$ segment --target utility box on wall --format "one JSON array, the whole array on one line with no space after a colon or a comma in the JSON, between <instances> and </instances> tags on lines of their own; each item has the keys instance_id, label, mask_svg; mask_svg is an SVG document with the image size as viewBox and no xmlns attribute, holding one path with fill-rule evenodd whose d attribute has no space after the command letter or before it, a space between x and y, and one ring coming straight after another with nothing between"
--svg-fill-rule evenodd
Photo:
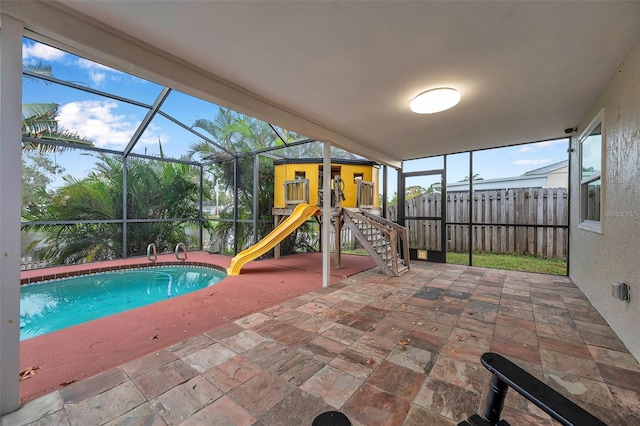
<instances>
[{"instance_id":1,"label":"utility box on wall","mask_svg":"<svg viewBox=\"0 0 640 426\"><path fill-rule=\"evenodd\" d=\"M627 283L623 282L617 282L612 284L612 293L613 297L617 298L624 301L629 301L630 299L629 290L629 286Z\"/></svg>"}]
</instances>

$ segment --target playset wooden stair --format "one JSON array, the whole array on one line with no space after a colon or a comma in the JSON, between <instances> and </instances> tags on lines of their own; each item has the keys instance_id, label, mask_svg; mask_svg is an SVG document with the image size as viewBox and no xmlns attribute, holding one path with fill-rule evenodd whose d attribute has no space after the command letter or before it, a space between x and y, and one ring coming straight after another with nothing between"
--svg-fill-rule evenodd
<instances>
[{"instance_id":1,"label":"playset wooden stair","mask_svg":"<svg viewBox=\"0 0 640 426\"><path fill-rule=\"evenodd\" d=\"M362 210L344 209L342 216L345 224L353 233L362 246L371 256L384 273L391 276L398 276L410 269L409 260L409 251L406 228L379 216ZM399 247L403 248L404 260L400 256Z\"/></svg>"}]
</instances>

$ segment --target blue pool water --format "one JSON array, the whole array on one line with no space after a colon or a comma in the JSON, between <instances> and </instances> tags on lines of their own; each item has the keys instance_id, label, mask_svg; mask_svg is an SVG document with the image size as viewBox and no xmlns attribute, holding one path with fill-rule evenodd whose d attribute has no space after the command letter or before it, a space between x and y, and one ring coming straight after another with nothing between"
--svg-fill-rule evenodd
<instances>
[{"instance_id":1,"label":"blue pool water","mask_svg":"<svg viewBox=\"0 0 640 426\"><path fill-rule=\"evenodd\" d=\"M23 340L82 323L178 296L213 285L227 276L224 272L207 268L175 266L167 266L116 271L69 278L29 285L21 286L20 317L20 339Z\"/></svg>"}]
</instances>

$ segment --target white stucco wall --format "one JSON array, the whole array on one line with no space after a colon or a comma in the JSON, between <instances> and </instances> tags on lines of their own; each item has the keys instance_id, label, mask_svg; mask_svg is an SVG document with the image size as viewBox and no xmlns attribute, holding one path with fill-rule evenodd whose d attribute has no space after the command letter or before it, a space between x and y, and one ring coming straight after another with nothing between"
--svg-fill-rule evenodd
<instances>
[{"instance_id":1,"label":"white stucco wall","mask_svg":"<svg viewBox=\"0 0 640 426\"><path fill-rule=\"evenodd\" d=\"M546 188L567 188L568 182L568 166L551 172L547 175L547 179Z\"/></svg>"},{"instance_id":2,"label":"white stucco wall","mask_svg":"<svg viewBox=\"0 0 640 426\"><path fill-rule=\"evenodd\" d=\"M572 191L570 245L570 276L606 320L636 358L640 360L640 140L640 42L638 42L578 127L578 134L587 127L600 110L604 108L603 200L601 234L579 228L579 179L578 136L572 138ZM613 298L611 294L611 284L618 281L627 282L631 287L631 299L630 303Z\"/></svg>"}]
</instances>

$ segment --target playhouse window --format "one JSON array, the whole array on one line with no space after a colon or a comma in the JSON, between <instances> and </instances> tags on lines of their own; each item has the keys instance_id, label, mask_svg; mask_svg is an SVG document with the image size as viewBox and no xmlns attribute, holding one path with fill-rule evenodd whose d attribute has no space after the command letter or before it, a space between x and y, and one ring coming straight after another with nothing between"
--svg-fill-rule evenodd
<instances>
[{"instance_id":1,"label":"playhouse window","mask_svg":"<svg viewBox=\"0 0 640 426\"><path fill-rule=\"evenodd\" d=\"M364 178L364 174L362 173L354 173L354 183L357 183L357 180L363 180Z\"/></svg>"},{"instance_id":2,"label":"playhouse window","mask_svg":"<svg viewBox=\"0 0 640 426\"><path fill-rule=\"evenodd\" d=\"M601 111L584 133L580 140L580 220L582 228L600 232L601 215L602 185L602 180L601 176L602 166L603 139L602 135L603 127L603 113Z\"/></svg>"},{"instance_id":3,"label":"playhouse window","mask_svg":"<svg viewBox=\"0 0 640 426\"><path fill-rule=\"evenodd\" d=\"M304 171L295 171L295 179L306 179L306 172Z\"/></svg>"}]
</instances>

